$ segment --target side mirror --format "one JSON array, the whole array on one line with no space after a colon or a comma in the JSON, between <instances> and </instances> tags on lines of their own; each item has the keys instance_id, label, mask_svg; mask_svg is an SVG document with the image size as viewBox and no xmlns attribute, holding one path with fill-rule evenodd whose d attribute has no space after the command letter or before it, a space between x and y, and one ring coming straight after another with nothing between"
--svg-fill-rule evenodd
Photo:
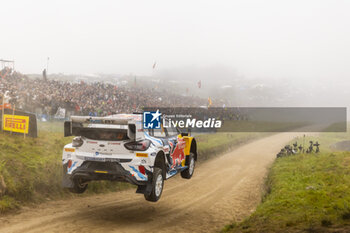
<instances>
[{"instance_id":1,"label":"side mirror","mask_svg":"<svg viewBox=\"0 0 350 233\"><path fill-rule=\"evenodd\" d=\"M183 132L182 131L181 136L190 136L191 134L191 128L187 128L187 132Z\"/></svg>"}]
</instances>

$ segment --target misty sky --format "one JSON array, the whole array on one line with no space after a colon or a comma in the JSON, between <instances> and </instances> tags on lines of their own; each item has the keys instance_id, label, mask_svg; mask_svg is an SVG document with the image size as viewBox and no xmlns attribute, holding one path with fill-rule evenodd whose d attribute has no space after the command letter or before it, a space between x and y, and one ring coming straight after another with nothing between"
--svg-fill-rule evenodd
<instances>
[{"instance_id":1,"label":"misty sky","mask_svg":"<svg viewBox=\"0 0 350 233\"><path fill-rule=\"evenodd\" d=\"M1 1L0 24L1 33L0 42L0 58L16 60L16 69L24 73L40 73L46 65L46 59L50 56L49 73L109 73L147 75L152 75L152 65L156 60L158 70L184 67L225 66L247 77L260 78L332 79L336 78L344 80L350 76L350 1L322 1L318 0L302 1L247 1L166 1L162 0L132 1L102 1L73 0L47 1L42 0L20 1Z\"/></svg>"}]
</instances>

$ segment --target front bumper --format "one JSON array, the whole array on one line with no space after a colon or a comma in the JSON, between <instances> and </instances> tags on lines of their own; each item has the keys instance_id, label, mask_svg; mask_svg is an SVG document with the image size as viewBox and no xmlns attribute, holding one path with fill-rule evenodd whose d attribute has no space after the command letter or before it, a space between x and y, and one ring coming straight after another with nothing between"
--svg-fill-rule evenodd
<instances>
[{"instance_id":1,"label":"front bumper","mask_svg":"<svg viewBox=\"0 0 350 233\"><path fill-rule=\"evenodd\" d=\"M133 174L126 170L117 162L106 162L88 161L84 161L81 166L77 167L71 174L67 174L67 164L63 164L63 179L62 186L68 188L72 188L74 184L74 180L79 178L87 182L94 180L108 180L115 181L128 182L135 185L146 185L148 181L141 181L137 180Z\"/></svg>"}]
</instances>

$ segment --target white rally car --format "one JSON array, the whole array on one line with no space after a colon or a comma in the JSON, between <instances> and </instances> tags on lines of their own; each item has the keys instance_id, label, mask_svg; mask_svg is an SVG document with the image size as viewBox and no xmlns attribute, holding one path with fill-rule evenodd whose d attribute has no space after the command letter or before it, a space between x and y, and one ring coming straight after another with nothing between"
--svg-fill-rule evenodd
<instances>
[{"instance_id":1,"label":"white rally car","mask_svg":"<svg viewBox=\"0 0 350 233\"><path fill-rule=\"evenodd\" d=\"M63 150L63 187L67 188L71 191L77 193L83 193L86 189L89 181L96 180L106 180L128 182L138 186L136 193L143 193L146 200L155 202L159 200L163 190L164 180L180 173L183 178L190 179L194 173L195 162L197 159L197 147L195 139L187 133L181 133L177 128L143 129L142 124L142 114L119 114L106 117L72 116L70 121L65 121L65 136L76 136L71 143L66 145Z\"/></svg>"}]
</instances>

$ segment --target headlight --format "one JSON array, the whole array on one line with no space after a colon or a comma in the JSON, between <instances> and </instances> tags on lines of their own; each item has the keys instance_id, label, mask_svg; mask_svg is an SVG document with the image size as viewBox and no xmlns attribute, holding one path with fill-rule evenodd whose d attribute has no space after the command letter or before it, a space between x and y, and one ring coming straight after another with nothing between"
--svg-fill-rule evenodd
<instances>
[{"instance_id":1,"label":"headlight","mask_svg":"<svg viewBox=\"0 0 350 233\"><path fill-rule=\"evenodd\" d=\"M149 140L141 140L143 141L131 142L125 144L123 145L127 148L126 149L130 150L139 151L144 151L148 149L151 143L151 141Z\"/></svg>"},{"instance_id":2,"label":"headlight","mask_svg":"<svg viewBox=\"0 0 350 233\"><path fill-rule=\"evenodd\" d=\"M79 147L83 145L83 141L81 137L75 137L74 139L73 137L72 146L75 147Z\"/></svg>"}]
</instances>

